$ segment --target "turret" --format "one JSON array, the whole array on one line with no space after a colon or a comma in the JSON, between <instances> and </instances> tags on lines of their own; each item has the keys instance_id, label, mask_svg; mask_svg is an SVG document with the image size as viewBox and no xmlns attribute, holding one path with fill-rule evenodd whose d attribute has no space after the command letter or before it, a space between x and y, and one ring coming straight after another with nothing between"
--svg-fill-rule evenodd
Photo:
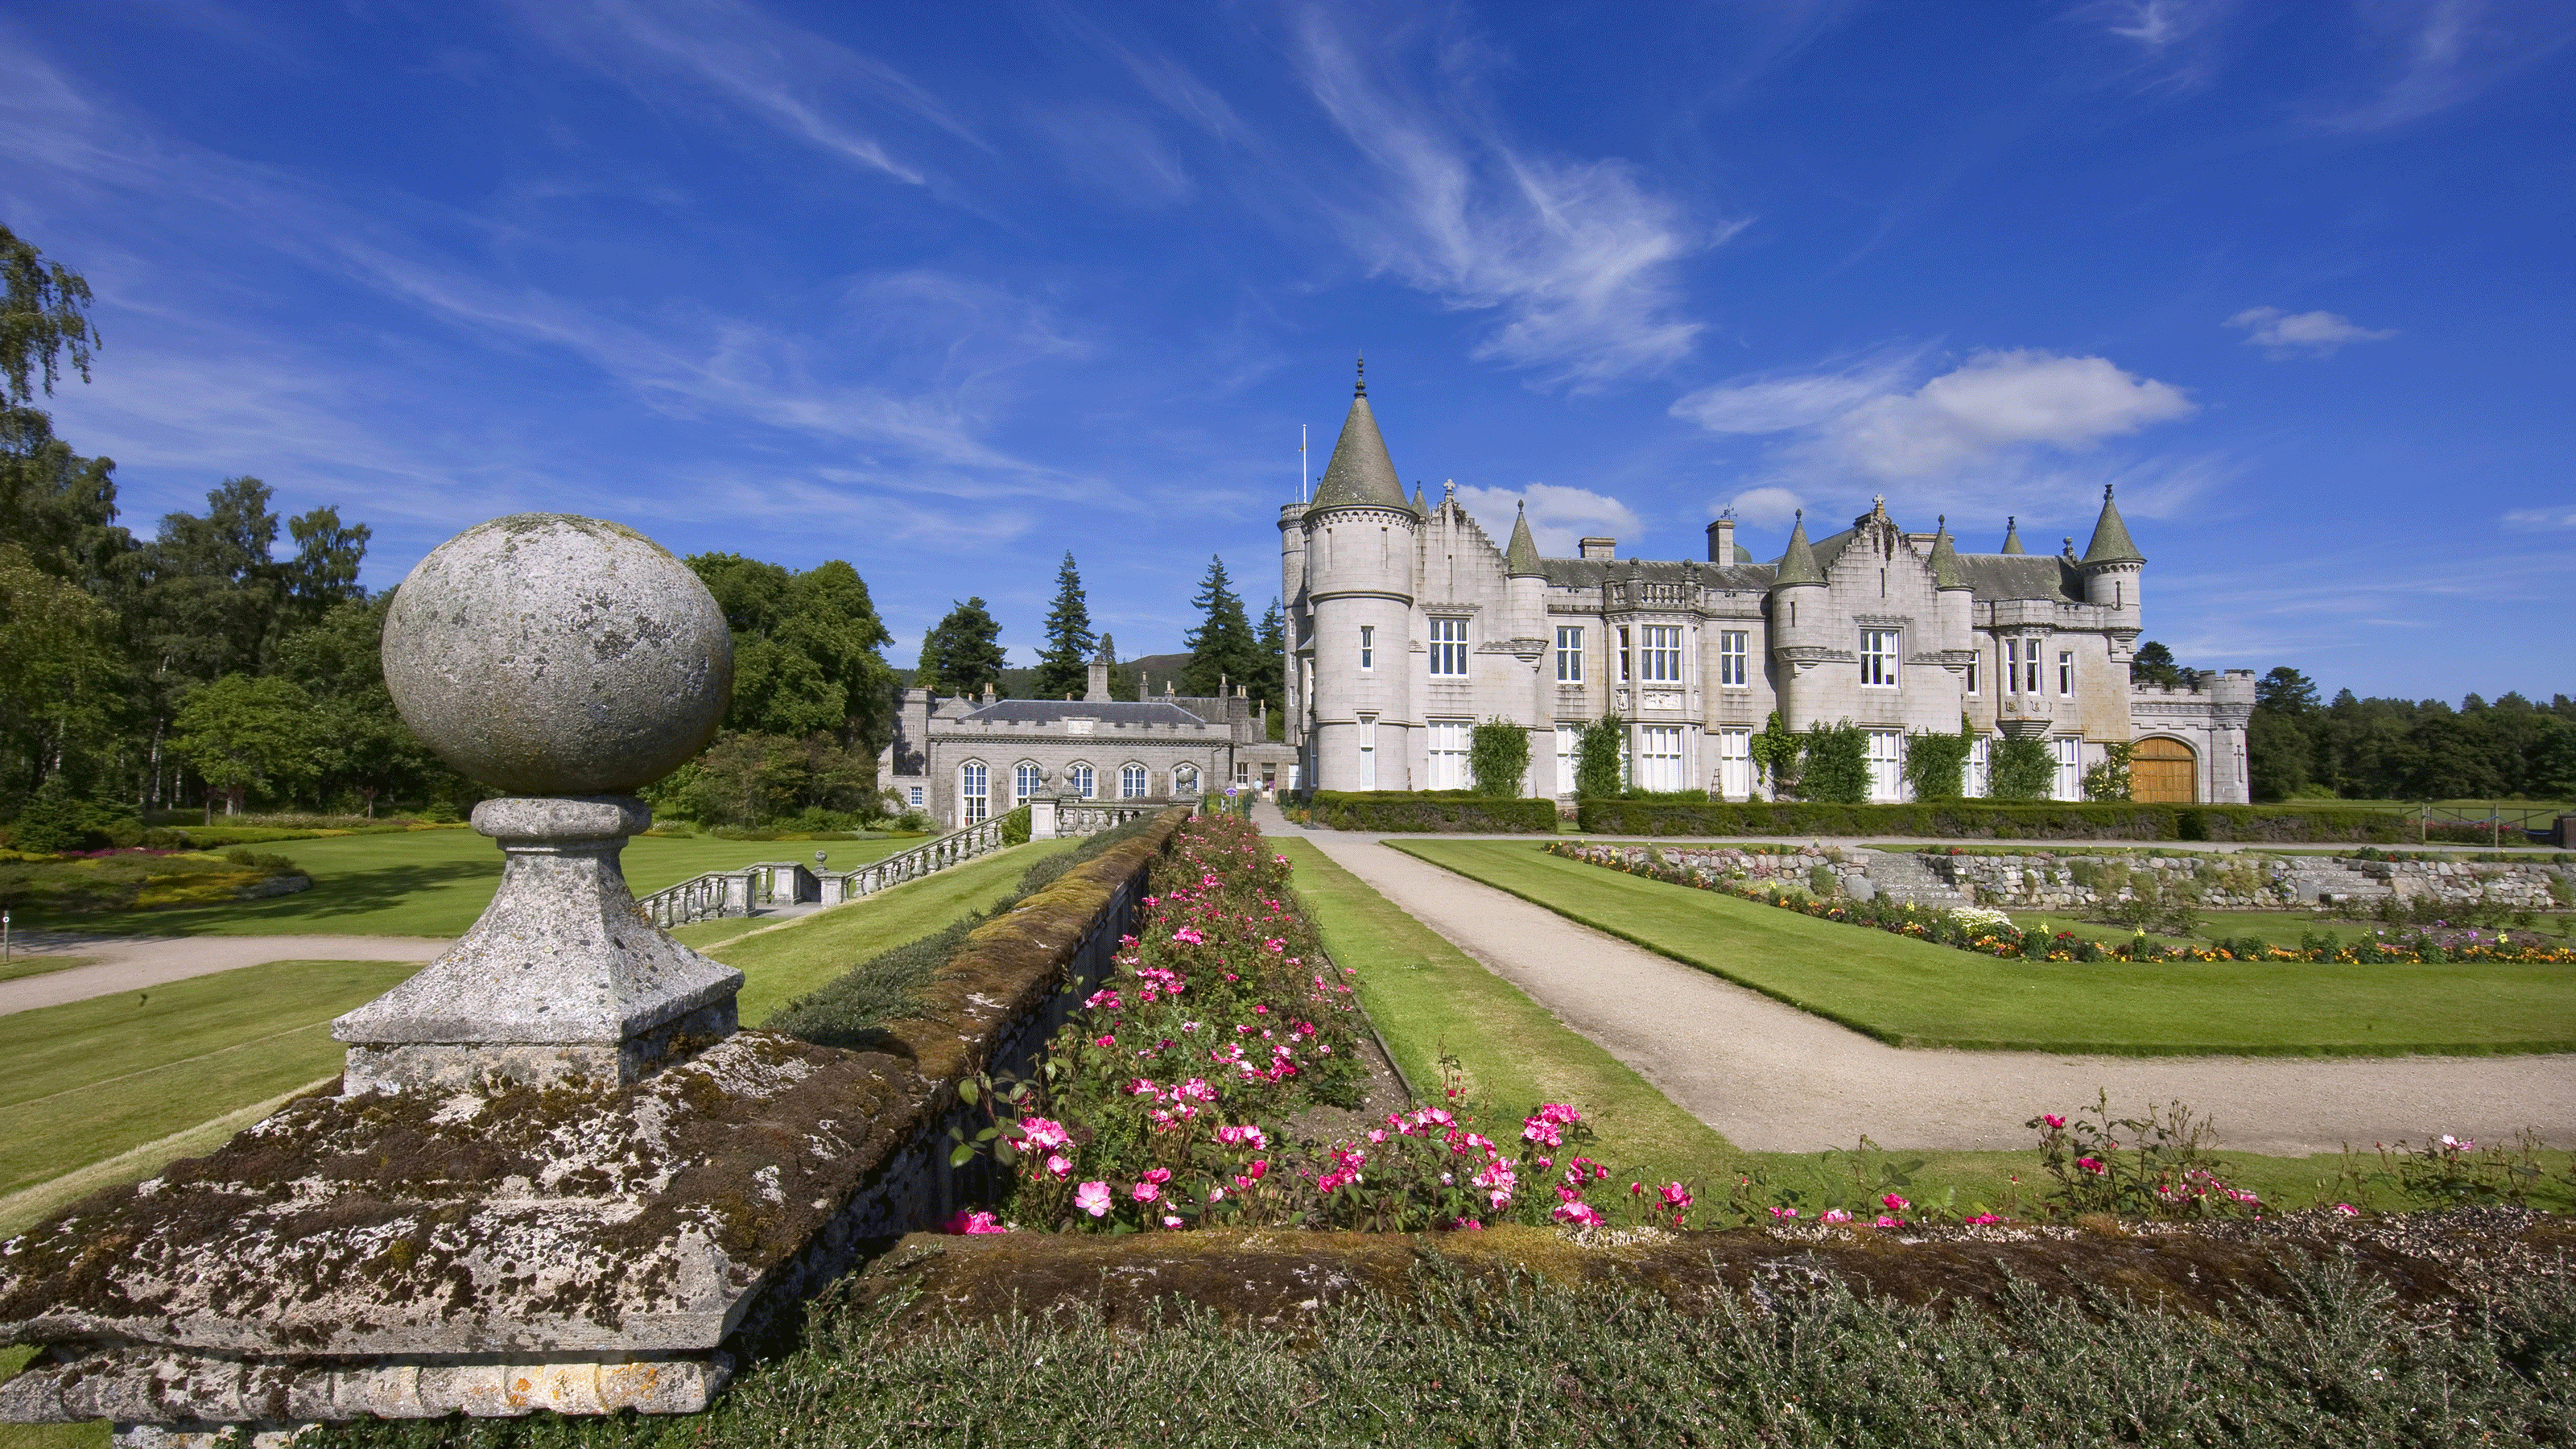
<instances>
[{"instance_id":1,"label":"turret","mask_svg":"<svg viewBox=\"0 0 2576 1449\"><path fill-rule=\"evenodd\" d=\"M1414 661L1410 650L1422 514L1407 501L1367 397L1363 370L1329 464L1302 519L1304 575L1315 669L1311 781L1320 788L1337 789L1407 789Z\"/></svg>"},{"instance_id":2,"label":"turret","mask_svg":"<svg viewBox=\"0 0 2576 1449\"><path fill-rule=\"evenodd\" d=\"M2027 553L2018 536L2016 517L2008 516L2007 534L1999 552L2006 555L2021 555Z\"/></svg>"},{"instance_id":3,"label":"turret","mask_svg":"<svg viewBox=\"0 0 2576 1449\"><path fill-rule=\"evenodd\" d=\"M1973 624L1973 588L1960 564L1953 541L1946 528L1946 514L1938 518L1936 534L1928 562L1933 575L1944 649L1966 649L1975 647Z\"/></svg>"},{"instance_id":4,"label":"turret","mask_svg":"<svg viewBox=\"0 0 2576 1449\"><path fill-rule=\"evenodd\" d=\"M1772 652L1780 666L1777 671L1782 715L1792 728L1800 726L1798 681L1805 669L1822 660L1832 647L1833 631L1828 615L1829 596L1826 581L1806 535L1800 510L1768 596Z\"/></svg>"},{"instance_id":5,"label":"turret","mask_svg":"<svg viewBox=\"0 0 2576 1449\"><path fill-rule=\"evenodd\" d=\"M2106 484L2101 512L2081 564L2089 602L2100 607L2116 611L2110 627L2134 637L2141 626L2141 586L2144 557L2135 546L2113 499L2113 488Z\"/></svg>"}]
</instances>

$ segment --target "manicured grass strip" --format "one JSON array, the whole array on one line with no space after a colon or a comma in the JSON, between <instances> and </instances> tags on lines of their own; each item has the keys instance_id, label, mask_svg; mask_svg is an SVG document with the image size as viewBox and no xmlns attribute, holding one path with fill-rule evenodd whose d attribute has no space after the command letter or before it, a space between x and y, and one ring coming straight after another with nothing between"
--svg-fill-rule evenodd
<instances>
[{"instance_id":1,"label":"manicured grass strip","mask_svg":"<svg viewBox=\"0 0 2576 1449\"><path fill-rule=\"evenodd\" d=\"M92 964L97 958L85 956L34 956L19 954L6 964L0 966L0 981L21 979Z\"/></svg>"},{"instance_id":2,"label":"manicured grass strip","mask_svg":"<svg viewBox=\"0 0 2576 1449\"><path fill-rule=\"evenodd\" d=\"M1438 1100L1443 1052L1458 1056L1488 1135L1507 1138L1542 1100L1582 1106L1602 1137L1592 1155L1614 1167L1715 1183L1730 1180L1736 1149L1620 1062L1303 840L1274 838L1267 842L1291 860L1297 894L1337 964L1356 968L1360 998L1398 1064L1418 1091Z\"/></svg>"},{"instance_id":3,"label":"manicured grass strip","mask_svg":"<svg viewBox=\"0 0 2576 1449\"><path fill-rule=\"evenodd\" d=\"M1577 922L1710 972L1895 1045L2117 1054L2464 1055L2576 1051L2576 971L2564 966L2494 963L2354 965L2319 963L2064 963L2005 961L1545 855L1535 845L1455 841L1387 842L1390 846L1551 909Z\"/></svg>"},{"instance_id":4,"label":"manicured grass strip","mask_svg":"<svg viewBox=\"0 0 2576 1449\"><path fill-rule=\"evenodd\" d=\"M962 915L990 907L1008 895L1028 868L1043 857L1075 848L1081 841L1066 838L1013 847L847 905L823 911L706 949L709 955L743 971L748 979L738 998L741 1021L758 1026L777 1009L882 952L935 933Z\"/></svg>"},{"instance_id":5,"label":"manicured grass strip","mask_svg":"<svg viewBox=\"0 0 2576 1449\"><path fill-rule=\"evenodd\" d=\"M57 916L45 925L90 932L157 935L332 934L454 936L469 928L487 904L500 878L501 855L495 842L469 830L438 830L298 840L260 848L295 860L315 881L311 889L294 895L197 909ZM621 860L631 888L639 897L704 872L768 861L810 860L815 848L825 849L835 869L862 864L923 843L914 837L853 841L736 841L702 837L639 837L628 842Z\"/></svg>"},{"instance_id":6,"label":"manicured grass strip","mask_svg":"<svg viewBox=\"0 0 2576 1449\"><path fill-rule=\"evenodd\" d=\"M384 992L419 969L415 963L290 961L237 969L132 992L0 1016L0 1059L12 1067L0 1080L0 1109L6 1109L11 1129L0 1140L0 1195L11 1194L338 1072L345 1049L327 1036L330 1019Z\"/></svg>"}]
</instances>

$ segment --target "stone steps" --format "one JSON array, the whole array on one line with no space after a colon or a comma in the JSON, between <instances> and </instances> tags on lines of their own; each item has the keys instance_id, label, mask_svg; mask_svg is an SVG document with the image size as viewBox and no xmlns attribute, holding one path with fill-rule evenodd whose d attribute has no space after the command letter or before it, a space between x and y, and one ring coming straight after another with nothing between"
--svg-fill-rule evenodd
<instances>
[{"instance_id":1,"label":"stone steps","mask_svg":"<svg viewBox=\"0 0 2576 1449\"><path fill-rule=\"evenodd\" d=\"M1938 872L1920 853L1908 852L1853 851L1848 853L1861 859L1870 882L1879 896L1929 909L1965 909L1975 904L1971 897Z\"/></svg>"}]
</instances>

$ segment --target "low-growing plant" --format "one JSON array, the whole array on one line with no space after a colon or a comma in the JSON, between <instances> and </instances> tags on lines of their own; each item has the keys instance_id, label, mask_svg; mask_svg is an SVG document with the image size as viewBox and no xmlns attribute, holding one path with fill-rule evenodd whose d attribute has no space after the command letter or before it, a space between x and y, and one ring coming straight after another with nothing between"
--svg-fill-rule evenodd
<instances>
[{"instance_id":1,"label":"low-growing plant","mask_svg":"<svg viewBox=\"0 0 2576 1449\"><path fill-rule=\"evenodd\" d=\"M2054 1184L2040 1206L2061 1217L2097 1213L2133 1218L2202 1218L2244 1215L2260 1207L2256 1193L2227 1184L2210 1149L2215 1137L2208 1122L2179 1101L2148 1110L2146 1117L2111 1119L2105 1090L2094 1105L2071 1115L2045 1113L2024 1124L2040 1133L2041 1162Z\"/></svg>"}]
</instances>

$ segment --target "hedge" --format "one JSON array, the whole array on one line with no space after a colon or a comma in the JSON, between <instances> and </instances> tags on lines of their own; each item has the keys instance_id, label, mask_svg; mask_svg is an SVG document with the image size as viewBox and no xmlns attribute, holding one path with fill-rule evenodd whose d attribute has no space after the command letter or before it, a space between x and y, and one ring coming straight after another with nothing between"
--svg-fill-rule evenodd
<instances>
[{"instance_id":1,"label":"hedge","mask_svg":"<svg viewBox=\"0 0 2576 1449\"><path fill-rule=\"evenodd\" d=\"M1461 792L1345 792L1314 791L1308 799L1311 825L1335 829L1398 832L1509 833L1554 833L1558 827L1557 808L1552 800L1477 796Z\"/></svg>"},{"instance_id":2,"label":"hedge","mask_svg":"<svg viewBox=\"0 0 2576 1449\"><path fill-rule=\"evenodd\" d=\"M2089 840L2203 840L2237 842L2412 842L2416 831L2416 817L2403 813L2303 805L2243 806L2146 804L2127 802L2013 803L1973 800L1864 805L1800 802L1690 803L1589 798L1578 805L1581 829L1598 834L1657 836L1902 836L1973 839Z\"/></svg>"}]
</instances>

